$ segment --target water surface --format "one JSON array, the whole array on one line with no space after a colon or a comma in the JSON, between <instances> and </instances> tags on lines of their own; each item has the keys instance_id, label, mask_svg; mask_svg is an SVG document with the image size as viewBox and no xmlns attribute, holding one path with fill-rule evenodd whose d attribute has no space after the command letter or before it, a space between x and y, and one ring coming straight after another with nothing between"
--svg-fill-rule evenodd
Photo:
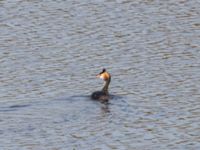
<instances>
[{"instance_id":1,"label":"water surface","mask_svg":"<svg viewBox=\"0 0 200 150\"><path fill-rule=\"evenodd\" d=\"M170 0L166 1L150 0L85 0L81 1L63 0L32 1L28 0L1 0L0 5L0 87L0 149L14 150L19 149L42 150L89 149L98 150L102 149L139 150L164 150L173 149L188 150L200 149L200 77L200 18L200 3L194 0L187 1L183 0ZM116 96L108 104L104 104L90 100L89 95L94 91L102 88L102 81L95 78L96 74L104 67L113 75L109 92Z\"/></svg>"}]
</instances>

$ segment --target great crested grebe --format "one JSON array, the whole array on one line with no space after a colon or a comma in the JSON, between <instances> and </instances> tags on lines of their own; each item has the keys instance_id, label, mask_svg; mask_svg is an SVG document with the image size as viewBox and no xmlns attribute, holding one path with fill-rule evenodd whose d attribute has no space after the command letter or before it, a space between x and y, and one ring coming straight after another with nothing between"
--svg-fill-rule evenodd
<instances>
[{"instance_id":1,"label":"great crested grebe","mask_svg":"<svg viewBox=\"0 0 200 150\"><path fill-rule=\"evenodd\" d=\"M109 97L109 95L108 88L111 81L111 75L105 70L107 69L103 69L102 72L101 72L96 76L99 78L103 79L105 82L105 84L102 90L101 91L97 91L93 93L92 92L91 98L95 100L106 101L108 101Z\"/></svg>"}]
</instances>

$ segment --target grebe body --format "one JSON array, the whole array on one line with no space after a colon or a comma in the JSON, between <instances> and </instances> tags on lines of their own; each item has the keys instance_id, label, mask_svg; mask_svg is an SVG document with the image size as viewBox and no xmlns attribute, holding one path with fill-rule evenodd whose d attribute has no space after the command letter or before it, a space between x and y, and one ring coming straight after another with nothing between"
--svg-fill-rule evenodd
<instances>
[{"instance_id":1,"label":"grebe body","mask_svg":"<svg viewBox=\"0 0 200 150\"><path fill-rule=\"evenodd\" d=\"M106 101L110 100L109 99L109 95L108 88L111 81L111 75L105 70L107 69L103 69L102 72L97 75L97 77L103 79L105 82L104 86L101 91L97 91L93 93L92 92L91 98L95 100Z\"/></svg>"},{"instance_id":2,"label":"grebe body","mask_svg":"<svg viewBox=\"0 0 200 150\"><path fill-rule=\"evenodd\" d=\"M93 100L94 99L95 100L108 101L109 97L109 95L103 91L97 91L93 92L91 96Z\"/></svg>"}]
</instances>

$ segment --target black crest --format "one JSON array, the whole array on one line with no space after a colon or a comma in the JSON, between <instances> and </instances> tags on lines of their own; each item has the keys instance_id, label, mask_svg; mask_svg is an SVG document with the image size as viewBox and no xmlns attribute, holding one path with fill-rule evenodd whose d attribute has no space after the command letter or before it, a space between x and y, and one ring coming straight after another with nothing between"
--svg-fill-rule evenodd
<instances>
[{"instance_id":1,"label":"black crest","mask_svg":"<svg viewBox=\"0 0 200 150\"><path fill-rule=\"evenodd\" d=\"M102 71L103 72L98 73L101 74L103 73L107 71L106 70L104 67Z\"/></svg>"}]
</instances>

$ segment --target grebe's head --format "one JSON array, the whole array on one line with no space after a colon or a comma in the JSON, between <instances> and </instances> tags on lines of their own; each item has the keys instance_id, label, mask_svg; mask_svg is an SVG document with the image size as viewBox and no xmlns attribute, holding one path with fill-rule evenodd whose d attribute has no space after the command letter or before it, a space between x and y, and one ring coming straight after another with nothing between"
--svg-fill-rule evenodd
<instances>
[{"instance_id":1,"label":"grebe's head","mask_svg":"<svg viewBox=\"0 0 200 150\"><path fill-rule=\"evenodd\" d=\"M96 76L99 78L103 79L105 81L109 80L111 76L110 75L106 70L107 69L103 68L102 72L101 72Z\"/></svg>"}]
</instances>

